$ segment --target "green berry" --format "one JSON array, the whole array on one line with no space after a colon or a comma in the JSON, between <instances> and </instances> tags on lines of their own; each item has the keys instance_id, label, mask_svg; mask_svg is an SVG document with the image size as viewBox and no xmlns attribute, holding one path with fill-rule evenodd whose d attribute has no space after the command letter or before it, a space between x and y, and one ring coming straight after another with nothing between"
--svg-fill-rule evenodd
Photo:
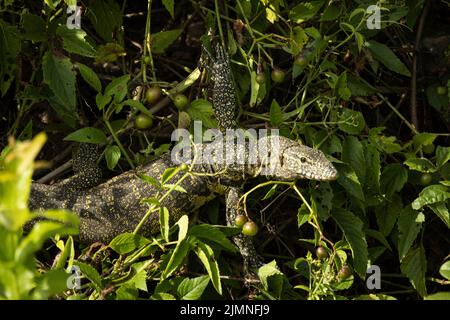
<instances>
[{"instance_id":1,"label":"green berry","mask_svg":"<svg viewBox=\"0 0 450 320\"><path fill-rule=\"evenodd\" d=\"M256 223L252 221L248 221L243 225L242 232L243 234L251 237L255 236L258 232L258 227Z\"/></svg>"},{"instance_id":2,"label":"green berry","mask_svg":"<svg viewBox=\"0 0 450 320\"><path fill-rule=\"evenodd\" d=\"M282 83L284 81L285 77L285 72L283 70L279 69L274 69L271 74L271 78L273 82L278 83Z\"/></svg>"},{"instance_id":3,"label":"green berry","mask_svg":"<svg viewBox=\"0 0 450 320\"><path fill-rule=\"evenodd\" d=\"M338 278L341 280L342 280L346 279L352 275L352 272L350 268L346 265L345 265L339 270L338 274Z\"/></svg>"},{"instance_id":4,"label":"green berry","mask_svg":"<svg viewBox=\"0 0 450 320\"><path fill-rule=\"evenodd\" d=\"M435 147L433 143L425 145L422 148L422 149L424 153L429 155L433 154L433 153L435 149Z\"/></svg>"},{"instance_id":5,"label":"green berry","mask_svg":"<svg viewBox=\"0 0 450 320\"><path fill-rule=\"evenodd\" d=\"M151 63L151 58L149 56L145 56L143 60L146 65L147 63L147 65Z\"/></svg>"},{"instance_id":6,"label":"green berry","mask_svg":"<svg viewBox=\"0 0 450 320\"><path fill-rule=\"evenodd\" d=\"M307 66L308 62L306 58L305 58L303 54L299 54L294 61L294 64L299 65L297 66L303 67Z\"/></svg>"},{"instance_id":7,"label":"green berry","mask_svg":"<svg viewBox=\"0 0 450 320\"><path fill-rule=\"evenodd\" d=\"M316 254L318 258L322 260L328 258L328 253L324 247L320 246L316 249Z\"/></svg>"},{"instance_id":8,"label":"green berry","mask_svg":"<svg viewBox=\"0 0 450 320\"><path fill-rule=\"evenodd\" d=\"M138 115L135 120L135 127L140 130L145 130L151 127L153 123L153 121L152 117L142 113Z\"/></svg>"},{"instance_id":9,"label":"green berry","mask_svg":"<svg viewBox=\"0 0 450 320\"><path fill-rule=\"evenodd\" d=\"M442 86L438 86L436 90L437 92L437 94L441 95L445 95L447 92L447 88Z\"/></svg>"},{"instance_id":10,"label":"green berry","mask_svg":"<svg viewBox=\"0 0 450 320\"><path fill-rule=\"evenodd\" d=\"M182 128L185 129L189 128L191 122L191 118L189 114L188 113L184 111L180 111L178 117L178 128Z\"/></svg>"},{"instance_id":11,"label":"green berry","mask_svg":"<svg viewBox=\"0 0 450 320\"><path fill-rule=\"evenodd\" d=\"M244 225L248 220L246 216L244 215L237 215L235 219L235 224L238 228L242 228Z\"/></svg>"},{"instance_id":12,"label":"green berry","mask_svg":"<svg viewBox=\"0 0 450 320\"><path fill-rule=\"evenodd\" d=\"M432 181L432 175L428 173L423 173L420 178L420 184L424 186L428 186Z\"/></svg>"},{"instance_id":13,"label":"green berry","mask_svg":"<svg viewBox=\"0 0 450 320\"><path fill-rule=\"evenodd\" d=\"M180 170L183 171L187 171L189 167L188 166L186 163L182 163L180 166Z\"/></svg>"},{"instance_id":14,"label":"green berry","mask_svg":"<svg viewBox=\"0 0 450 320\"><path fill-rule=\"evenodd\" d=\"M146 100L148 104L151 104L155 102L160 98L161 94L161 90L158 86L154 86L147 89L146 94Z\"/></svg>"},{"instance_id":15,"label":"green berry","mask_svg":"<svg viewBox=\"0 0 450 320\"><path fill-rule=\"evenodd\" d=\"M186 107L189 102L188 98L183 94L179 93L173 97L173 102L176 107L180 110L182 110Z\"/></svg>"}]
</instances>

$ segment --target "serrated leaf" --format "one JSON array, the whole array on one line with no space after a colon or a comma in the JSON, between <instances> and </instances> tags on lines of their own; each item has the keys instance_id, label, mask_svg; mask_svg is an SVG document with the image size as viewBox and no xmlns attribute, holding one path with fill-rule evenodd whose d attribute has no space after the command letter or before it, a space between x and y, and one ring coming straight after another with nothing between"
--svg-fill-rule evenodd
<instances>
[{"instance_id":1,"label":"serrated leaf","mask_svg":"<svg viewBox=\"0 0 450 320\"><path fill-rule=\"evenodd\" d=\"M356 137L352 136L347 136L344 141L343 145L342 156L342 160L351 166L355 172L361 184L365 183L366 170L366 166L364 154L363 147L360 141Z\"/></svg>"},{"instance_id":2,"label":"serrated leaf","mask_svg":"<svg viewBox=\"0 0 450 320\"><path fill-rule=\"evenodd\" d=\"M83 276L84 276L92 282L97 292L101 292L102 288L103 290L102 280L100 275L95 268L94 268L90 265L79 261L75 261L74 264L75 265L79 267Z\"/></svg>"},{"instance_id":3,"label":"serrated leaf","mask_svg":"<svg viewBox=\"0 0 450 320\"><path fill-rule=\"evenodd\" d=\"M421 223L418 223L417 220L419 212L414 210L408 206L402 211L399 217L398 222L398 226L399 234L398 243L397 247L400 261L402 261L410 249L421 229Z\"/></svg>"},{"instance_id":4,"label":"serrated leaf","mask_svg":"<svg viewBox=\"0 0 450 320\"><path fill-rule=\"evenodd\" d=\"M380 158L380 153L377 148L373 143L366 143L365 146L366 171L366 188L374 192L372 193L377 193L380 188L380 173L381 169Z\"/></svg>"},{"instance_id":5,"label":"serrated leaf","mask_svg":"<svg viewBox=\"0 0 450 320\"><path fill-rule=\"evenodd\" d=\"M47 38L46 25L44 20L42 17L32 14L26 13L22 15L22 26L25 31L24 38L28 40L35 41L42 41Z\"/></svg>"},{"instance_id":6,"label":"serrated leaf","mask_svg":"<svg viewBox=\"0 0 450 320\"><path fill-rule=\"evenodd\" d=\"M320 0L318 1L302 2L290 10L289 15L289 19L298 24L308 20L314 17L318 12L323 5L324 4L324 0Z\"/></svg>"},{"instance_id":7,"label":"serrated leaf","mask_svg":"<svg viewBox=\"0 0 450 320\"><path fill-rule=\"evenodd\" d=\"M187 111L187 112L193 121L201 121L203 126L207 128L217 128L218 126L216 120L213 118L214 112L212 104L208 101L203 99L199 99L192 101Z\"/></svg>"},{"instance_id":8,"label":"serrated leaf","mask_svg":"<svg viewBox=\"0 0 450 320\"><path fill-rule=\"evenodd\" d=\"M177 289L177 293L181 300L198 300L201 296L209 283L210 279L207 275L198 277L192 279L186 278L180 283Z\"/></svg>"},{"instance_id":9,"label":"serrated leaf","mask_svg":"<svg viewBox=\"0 0 450 320\"><path fill-rule=\"evenodd\" d=\"M119 45L115 43L107 43L106 45L102 45L97 48L97 53L95 59L96 62L98 63L113 62L117 61L120 57L122 57L126 56L126 51Z\"/></svg>"},{"instance_id":10,"label":"serrated leaf","mask_svg":"<svg viewBox=\"0 0 450 320\"><path fill-rule=\"evenodd\" d=\"M65 105L69 112L76 113L76 104L75 85L76 75L72 68L72 64L69 58L61 58L54 55L49 51L44 54L43 61L43 69L44 81L50 88L61 103Z\"/></svg>"},{"instance_id":11,"label":"serrated leaf","mask_svg":"<svg viewBox=\"0 0 450 320\"><path fill-rule=\"evenodd\" d=\"M345 107L339 115L339 123L338 125L339 129L347 133L356 135L360 133L364 128L366 124L363 116L361 112L352 110L346 108Z\"/></svg>"},{"instance_id":12,"label":"serrated leaf","mask_svg":"<svg viewBox=\"0 0 450 320\"><path fill-rule=\"evenodd\" d=\"M398 194L394 194L392 198L388 200L388 202L381 206L376 207L376 214L377 222L380 231L384 236L388 236L391 232L397 221L399 214L403 210L401 198Z\"/></svg>"},{"instance_id":13,"label":"serrated leaf","mask_svg":"<svg viewBox=\"0 0 450 320\"><path fill-rule=\"evenodd\" d=\"M425 279L426 267L427 264L424 247L420 246L417 248L410 250L403 260L400 267L403 274L405 274L410 280L410 281L419 294L423 297L427 295L427 292L425 283Z\"/></svg>"},{"instance_id":14,"label":"serrated leaf","mask_svg":"<svg viewBox=\"0 0 450 320\"><path fill-rule=\"evenodd\" d=\"M332 216L344 234L345 238L349 244L352 252L354 264L353 266L355 270L361 278L365 279L367 269L368 259L368 253L367 244L365 236L363 229L363 222L356 216L351 212L347 210L340 208L332 211Z\"/></svg>"},{"instance_id":15,"label":"serrated leaf","mask_svg":"<svg viewBox=\"0 0 450 320\"><path fill-rule=\"evenodd\" d=\"M278 269L275 259L269 263L264 265L258 269L258 276L265 291L269 291L275 294L276 298L281 298L282 293L284 284L286 280L286 276Z\"/></svg>"},{"instance_id":16,"label":"serrated leaf","mask_svg":"<svg viewBox=\"0 0 450 320\"><path fill-rule=\"evenodd\" d=\"M402 75L410 77L411 73L399 58L395 54L389 47L384 44L377 42L373 40L370 40L365 43L365 45L369 50L372 53L373 57L385 65L389 69Z\"/></svg>"},{"instance_id":17,"label":"serrated leaf","mask_svg":"<svg viewBox=\"0 0 450 320\"><path fill-rule=\"evenodd\" d=\"M412 170L423 172L432 173L437 171L437 169L431 161L425 158L409 158L403 163L406 165Z\"/></svg>"},{"instance_id":18,"label":"serrated leaf","mask_svg":"<svg viewBox=\"0 0 450 320\"><path fill-rule=\"evenodd\" d=\"M362 187L354 170L346 165L336 164L339 173L338 182L346 191L358 199L364 202L365 198Z\"/></svg>"},{"instance_id":19,"label":"serrated leaf","mask_svg":"<svg viewBox=\"0 0 450 320\"><path fill-rule=\"evenodd\" d=\"M38 300L45 300L51 297L56 294L64 292L67 288L67 281L70 275L70 274L66 273L62 268L58 270L50 270L41 275L41 278L38 283L32 294L32 298Z\"/></svg>"},{"instance_id":20,"label":"serrated leaf","mask_svg":"<svg viewBox=\"0 0 450 320\"><path fill-rule=\"evenodd\" d=\"M424 132L423 133L419 133L414 136L412 141L417 150L418 149L425 145L427 145L433 143L437 136L437 134Z\"/></svg>"},{"instance_id":21,"label":"serrated leaf","mask_svg":"<svg viewBox=\"0 0 450 320\"><path fill-rule=\"evenodd\" d=\"M100 81L96 73L89 67L81 63L76 64L80 72L80 74L86 83L87 83L94 89L99 93L101 92L102 88L102 86Z\"/></svg>"},{"instance_id":22,"label":"serrated leaf","mask_svg":"<svg viewBox=\"0 0 450 320\"><path fill-rule=\"evenodd\" d=\"M307 208L305 204L302 204L298 210L297 216L297 220L298 228L299 228L308 221L310 216L310 212Z\"/></svg>"},{"instance_id":23,"label":"serrated leaf","mask_svg":"<svg viewBox=\"0 0 450 320\"><path fill-rule=\"evenodd\" d=\"M85 31L81 29L70 29L63 25L59 25L56 31L56 34L63 39L63 47L67 52L76 54L87 57L94 57L96 54L96 50L92 46L92 45L85 40L86 35L87 35Z\"/></svg>"},{"instance_id":24,"label":"serrated leaf","mask_svg":"<svg viewBox=\"0 0 450 320\"><path fill-rule=\"evenodd\" d=\"M211 247L204 243L198 240L195 251L197 255L207 271L213 285L219 295L222 295L222 289L220 277L220 271L216 260L214 256L214 252Z\"/></svg>"},{"instance_id":25,"label":"serrated leaf","mask_svg":"<svg viewBox=\"0 0 450 320\"><path fill-rule=\"evenodd\" d=\"M78 130L66 136L63 140L68 141L72 141L84 143L102 144L107 142L107 140L106 136L102 130L95 128L91 127L87 127Z\"/></svg>"},{"instance_id":26,"label":"serrated leaf","mask_svg":"<svg viewBox=\"0 0 450 320\"><path fill-rule=\"evenodd\" d=\"M114 102L116 103L120 103L124 98L127 95L128 89L127 85L130 79L130 75L127 74L120 77L116 78L107 85L105 89L105 96L114 96Z\"/></svg>"},{"instance_id":27,"label":"serrated leaf","mask_svg":"<svg viewBox=\"0 0 450 320\"><path fill-rule=\"evenodd\" d=\"M122 19L122 12L118 2L111 0L96 0L89 4L89 9L87 14L96 31L105 41L109 42L113 41L113 36L123 24Z\"/></svg>"},{"instance_id":28,"label":"serrated leaf","mask_svg":"<svg viewBox=\"0 0 450 320\"><path fill-rule=\"evenodd\" d=\"M149 243L151 241L141 235L137 234L129 233L124 233L117 236L109 243L109 247L118 253L122 255L131 252L137 248L144 246L144 245Z\"/></svg>"},{"instance_id":29,"label":"serrated leaf","mask_svg":"<svg viewBox=\"0 0 450 320\"><path fill-rule=\"evenodd\" d=\"M381 191L389 197L390 197L396 192L401 191L408 179L408 171L400 164L390 164L385 166L383 171L381 175L381 179L380 183Z\"/></svg>"},{"instance_id":30,"label":"serrated leaf","mask_svg":"<svg viewBox=\"0 0 450 320\"><path fill-rule=\"evenodd\" d=\"M151 47L152 53L160 54L164 53L167 48L180 36L183 31L183 29L173 29L175 30L164 31L154 34L151 35Z\"/></svg>"},{"instance_id":31,"label":"serrated leaf","mask_svg":"<svg viewBox=\"0 0 450 320\"><path fill-rule=\"evenodd\" d=\"M416 210L421 209L424 205L435 204L433 203L443 202L450 198L450 193L448 192L449 188L445 186L441 185L431 185L426 187L420 192L419 197L414 200L412 204L412 208Z\"/></svg>"}]
</instances>

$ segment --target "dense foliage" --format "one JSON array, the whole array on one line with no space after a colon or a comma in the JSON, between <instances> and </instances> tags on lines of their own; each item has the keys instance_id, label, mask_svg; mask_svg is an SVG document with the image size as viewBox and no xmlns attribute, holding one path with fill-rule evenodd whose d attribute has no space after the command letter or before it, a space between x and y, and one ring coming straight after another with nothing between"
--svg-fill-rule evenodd
<instances>
[{"instance_id":1,"label":"dense foliage","mask_svg":"<svg viewBox=\"0 0 450 320\"><path fill-rule=\"evenodd\" d=\"M403 1L325 0L304 1L268 0L205 1L173 0L136 1L102 0L89 1L61 0L26 1L0 0L0 171L0 298L128 299L450 299L450 146L450 48L448 2L416 0ZM159 203L179 186L173 174L190 168L172 168L159 179L146 179L161 191L153 198L146 200L150 211L160 212L161 233L147 238L135 233L122 234L108 244L81 245L77 241L77 216L66 211L29 212L27 203L33 168L37 180L71 156L66 152L73 142L96 143L103 149L102 163L108 178L152 160L171 149L170 135L175 128L193 129L193 122L200 119L205 129L217 127L208 95L208 76L198 67L203 45L211 50L211 42L224 44L230 56L240 107L239 126L246 128L278 128L281 134L324 151L340 172L337 182L296 181L289 183L258 178L247 182L242 204L251 221L256 222L248 232L267 263L256 272L259 281L243 279L240 254L230 239L240 228L225 227L223 198L214 199L197 213L183 217L174 225L168 225L170 212ZM368 29L373 12L366 8L377 3L381 19L380 28ZM37 216L44 217L27 233L21 232L24 225ZM378 269L381 280L379 289L368 286ZM81 7L80 29L76 27L76 11L71 9L74 4ZM34 159L54 161L50 164L33 166Z\"/></svg>"}]
</instances>

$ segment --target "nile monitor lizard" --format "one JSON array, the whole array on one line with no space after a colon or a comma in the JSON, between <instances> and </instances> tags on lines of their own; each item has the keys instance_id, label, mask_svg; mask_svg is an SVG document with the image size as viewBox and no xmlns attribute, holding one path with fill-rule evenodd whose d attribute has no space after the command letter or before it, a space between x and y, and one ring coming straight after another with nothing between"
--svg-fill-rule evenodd
<instances>
[{"instance_id":1,"label":"nile monitor lizard","mask_svg":"<svg viewBox=\"0 0 450 320\"><path fill-rule=\"evenodd\" d=\"M227 221L229 225L237 212L235 205L240 195L239 185L248 178L260 175L268 168L268 160L272 155L271 171L269 175L281 180L309 179L316 180L333 180L337 178L337 171L321 151L316 150L284 137L263 137L260 145L250 144L248 140L244 145L236 145L234 151L242 156L240 164L231 165L222 163L217 153L211 157L209 164L195 164L190 174L180 185L186 192L174 191L160 204L168 208L172 223L184 214L188 214L194 211L210 200L220 191L227 193ZM33 183L30 198L30 209L43 209L62 208L72 210L80 216L80 241L90 243L98 241L107 242L123 232L132 232L147 212L148 205L140 201L145 198L154 197L157 191L154 186L142 180L139 176L146 175L159 179L166 169L176 166L170 154L166 154L150 163L131 171L125 172L97 186L91 187L86 175L97 176L97 171L90 169L77 176L53 185ZM212 65L210 69L214 83L213 94L213 104L220 129L235 128L236 102L228 59L220 47L216 53L216 58L212 57ZM146 235L159 231L159 218L157 212L146 219L139 232ZM249 239L238 235L234 239L244 257L244 262L254 250ZM218 142L196 146L200 150L211 150ZM184 174L180 172L172 180L176 181ZM96 161L88 157L86 164ZM227 151L221 155L226 159ZM271 144L276 138L277 144ZM74 164L79 163L74 158Z\"/></svg>"}]
</instances>

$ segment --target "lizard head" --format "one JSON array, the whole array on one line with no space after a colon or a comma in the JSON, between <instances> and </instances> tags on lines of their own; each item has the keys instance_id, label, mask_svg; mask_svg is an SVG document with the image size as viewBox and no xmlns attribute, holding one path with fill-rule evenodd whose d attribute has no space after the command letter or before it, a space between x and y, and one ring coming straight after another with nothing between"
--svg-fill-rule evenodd
<instances>
[{"instance_id":1,"label":"lizard head","mask_svg":"<svg viewBox=\"0 0 450 320\"><path fill-rule=\"evenodd\" d=\"M279 140L277 148L278 150L276 159L278 160L277 165L272 168L270 174L276 178L282 180L308 179L310 180L327 181L336 180L338 176L338 172L333 165L320 150L314 149L282 136L279 136ZM272 146L271 152L275 151Z\"/></svg>"}]
</instances>

